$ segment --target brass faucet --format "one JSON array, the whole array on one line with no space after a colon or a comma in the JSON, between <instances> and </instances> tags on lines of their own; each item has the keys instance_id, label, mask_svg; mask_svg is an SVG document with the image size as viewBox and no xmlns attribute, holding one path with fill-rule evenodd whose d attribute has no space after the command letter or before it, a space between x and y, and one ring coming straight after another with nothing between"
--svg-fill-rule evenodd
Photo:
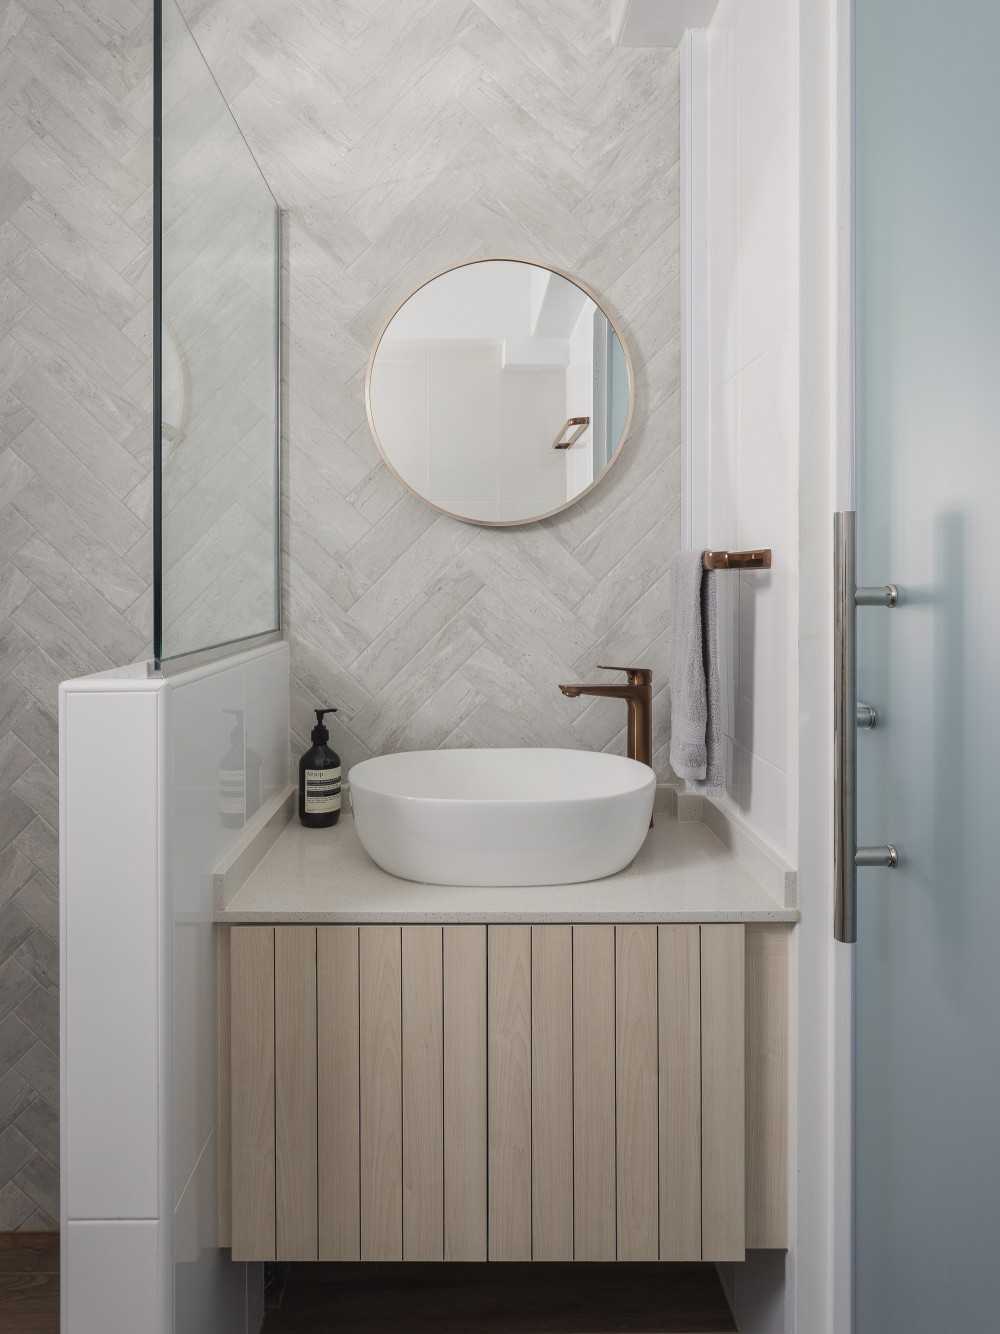
<instances>
[{"instance_id":1,"label":"brass faucet","mask_svg":"<svg viewBox=\"0 0 1000 1334\"><path fill-rule=\"evenodd\" d=\"M628 683L621 685L560 684L559 688L564 695L571 698L589 696L624 699L628 706L627 753L630 758L652 767L652 671L644 668L599 666L598 670L625 671Z\"/></svg>"}]
</instances>

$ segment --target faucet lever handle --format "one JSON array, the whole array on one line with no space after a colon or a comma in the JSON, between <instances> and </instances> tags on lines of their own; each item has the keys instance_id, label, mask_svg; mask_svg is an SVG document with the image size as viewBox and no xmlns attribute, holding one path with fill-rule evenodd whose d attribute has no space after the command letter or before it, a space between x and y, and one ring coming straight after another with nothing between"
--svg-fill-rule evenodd
<instances>
[{"instance_id":1,"label":"faucet lever handle","mask_svg":"<svg viewBox=\"0 0 1000 1334\"><path fill-rule=\"evenodd\" d=\"M629 685L651 685L653 674L651 669L639 667L615 666L598 664L598 670L622 671L626 673Z\"/></svg>"}]
</instances>

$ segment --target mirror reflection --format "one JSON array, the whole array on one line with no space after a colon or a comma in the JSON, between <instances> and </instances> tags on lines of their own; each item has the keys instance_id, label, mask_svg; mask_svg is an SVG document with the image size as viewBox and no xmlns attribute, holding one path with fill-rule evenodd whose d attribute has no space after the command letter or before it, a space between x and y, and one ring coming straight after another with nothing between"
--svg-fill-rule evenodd
<instances>
[{"instance_id":1,"label":"mirror reflection","mask_svg":"<svg viewBox=\"0 0 1000 1334\"><path fill-rule=\"evenodd\" d=\"M603 476L622 446L631 416L632 390L629 360L612 321L585 289L563 275L532 263L488 259L449 270L420 287L397 311L382 333L369 368L367 391L370 425L387 464L403 482L432 505L465 521L489 524L519 524L545 517L574 502Z\"/></svg>"}]
</instances>

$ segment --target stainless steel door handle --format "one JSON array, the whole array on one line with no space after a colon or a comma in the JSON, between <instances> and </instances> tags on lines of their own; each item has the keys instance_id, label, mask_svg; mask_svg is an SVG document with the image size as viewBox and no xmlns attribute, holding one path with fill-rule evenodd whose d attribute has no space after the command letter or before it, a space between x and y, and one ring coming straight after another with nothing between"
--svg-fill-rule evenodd
<instances>
[{"instance_id":1,"label":"stainless steel door handle","mask_svg":"<svg viewBox=\"0 0 1000 1334\"><path fill-rule=\"evenodd\" d=\"M895 585L858 588L856 581L856 514L845 510L834 515L834 736L835 740L834 841L834 936L839 942L855 943L857 939L857 868L874 866L895 867L900 859L893 845L859 848L857 844L856 788L857 726L873 726L878 714L867 706L859 706L856 693L856 611L859 606L895 607L900 599Z\"/></svg>"}]
</instances>

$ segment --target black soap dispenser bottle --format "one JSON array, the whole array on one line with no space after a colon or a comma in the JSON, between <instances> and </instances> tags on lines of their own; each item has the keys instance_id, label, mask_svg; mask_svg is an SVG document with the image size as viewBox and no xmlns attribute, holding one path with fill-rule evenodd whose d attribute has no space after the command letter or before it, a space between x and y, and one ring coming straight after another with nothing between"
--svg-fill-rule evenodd
<instances>
[{"instance_id":1,"label":"black soap dispenser bottle","mask_svg":"<svg viewBox=\"0 0 1000 1334\"><path fill-rule=\"evenodd\" d=\"M301 758L299 768L299 818L302 825L313 828L322 828L338 824L341 805L341 759L328 745L329 732L323 721L325 714L335 712L335 708L315 709L317 721L311 735L313 745Z\"/></svg>"}]
</instances>

